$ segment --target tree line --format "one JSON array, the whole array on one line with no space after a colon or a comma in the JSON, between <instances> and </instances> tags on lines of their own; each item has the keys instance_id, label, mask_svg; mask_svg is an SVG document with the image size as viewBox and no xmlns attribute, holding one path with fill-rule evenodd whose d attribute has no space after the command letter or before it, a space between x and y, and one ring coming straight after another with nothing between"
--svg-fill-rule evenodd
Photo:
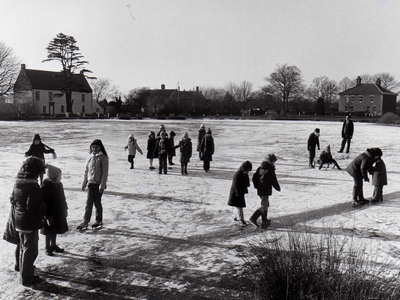
<instances>
[{"instance_id":1,"label":"tree line","mask_svg":"<svg viewBox=\"0 0 400 300\"><path fill-rule=\"evenodd\" d=\"M80 52L75 39L60 32L46 47L48 55L44 62L56 60L61 63L60 80L63 84L60 92L66 95L66 111L73 114L71 93L76 88L71 75L78 72L86 76L93 91L93 97L107 112L111 111L115 114L124 114L148 116L161 115L230 115L275 113L284 115L289 114L330 114L338 111L338 94L356 85L356 78L351 79L345 76L339 83L325 76L315 77L309 86L305 85L301 70L295 66L287 64L277 65L275 69L270 75L265 77L265 86L254 90L253 84L247 81L239 83L229 82L223 87L214 87L204 86L191 93L184 91L188 97L180 100L179 95L181 91L177 90L178 97L162 98L147 87L140 87L134 88L124 95L119 90L109 79L92 77L85 74L93 72L85 68L88 63ZM19 72L20 64L12 49L0 41L0 98L7 96L12 96L14 84ZM382 87L395 92L399 92L400 84L390 73L383 72L374 75L366 74L360 75L363 83L375 82L379 77Z\"/></svg>"}]
</instances>

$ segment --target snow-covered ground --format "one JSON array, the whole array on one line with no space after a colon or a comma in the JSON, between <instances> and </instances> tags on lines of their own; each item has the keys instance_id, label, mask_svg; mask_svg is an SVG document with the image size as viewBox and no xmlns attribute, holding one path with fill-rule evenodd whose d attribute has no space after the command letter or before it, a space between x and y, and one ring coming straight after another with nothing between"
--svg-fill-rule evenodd
<instances>
[{"instance_id":1,"label":"snow-covered ground","mask_svg":"<svg viewBox=\"0 0 400 300\"><path fill-rule=\"evenodd\" d=\"M400 259L400 206L400 192L399 127L355 122L355 131L350 154L338 154L342 122L269 121L251 120L204 120L81 120L30 122L0 122L0 169L0 224L5 227L10 207L9 198L17 172L35 133L40 133L43 142L56 150L57 159L47 156L46 161L63 169L62 179L69 207L69 232L58 237L58 244L67 251L52 257L45 256L44 237L40 236L39 258L35 262L37 273L47 280L33 289L23 287L14 268L14 245L2 241L0 253L0 299L160 299L198 299L202 297L210 299L245 299L252 292L237 284L248 244L263 235L280 234L292 228L306 226L316 234L332 227L338 235L349 236L363 243L369 255L378 261L391 259L397 263ZM269 152L277 154L276 170L282 192L273 191L269 216L274 224L266 231L257 230L250 225L241 231L233 220L230 207L226 204L233 174L244 160L251 160L254 171ZM321 151L330 143L334 157L344 169L350 161L369 147L381 147L387 168L389 185L384 187L384 203L377 205L368 205L356 210L351 207L352 179L344 170L308 168L307 136L317 127L321 129ZM176 131L175 144L187 130L195 148L198 129L201 123L212 129L216 147L210 173L205 173L195 152L188 167L189 175L181 176L179 166L179 152L168 175L159 175L157 170L150 171L146 153L147 135L150 130L156 132L162 122L168 131ZM87 193L81 191L81 180L91 141L98 138L102 139L110 159L110 172L107 190L103 196L104 229L79 233L74 229L82 220ZM130 133L134 133L145 154L135 156L135 170L130 170L124 146ZM252 186L246 198L245 216L247 220L260 203ZM370 183L364 183L364 195L371 196L373 188ZM158 168L158 160L153 165Z\"/></svg>"}]
</instances>

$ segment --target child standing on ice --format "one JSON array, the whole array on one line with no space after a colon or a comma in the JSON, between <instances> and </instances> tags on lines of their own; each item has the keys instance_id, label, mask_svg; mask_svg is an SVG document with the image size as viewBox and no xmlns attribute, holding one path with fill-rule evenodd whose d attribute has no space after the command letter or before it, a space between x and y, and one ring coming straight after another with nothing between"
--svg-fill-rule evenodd
<instances>
[{"instance_id":1,"label":"child standing on ice","mask_svg":"<svg viewBox=\"0 0 400 300\"><path fill-rule=\"evenodd\" d=\"M156 144L155 133L152 131L151 130L148 136L147 147L147 157L149 160L150 165L149 169L152 170L156 168L154 167L153 166L153 159L155 158L154 154L154 150L156 146Z\"/></svg>"},{"instance_id":2,"label":"child standing on ice","mask_svg":"<svg viewBox=\"0 0 400 300\"><path fill-rule=\"evenodd\" d=\"M252 170L252 165L250 161L245 161L240 167L233 177L232 184L228 201L228 205L236 208L234 220L240 220L241 226L245 226L248 224L244 220L243 208L246 207L245 196L248 192L248 188L250 184L248 173Z\"/></svg>"},{"instance_id":3,"label":"child standing on ice","mask_svg":"<svg viewBox=\"0 0 400 300\"><path fill-rule=\"evenodd\" d=\"M102 195L106 187L109 170L109 159L107 153L101 140L97 139L90 144L90 151L91 155L87 161L82 184L82 192L88 187L87 200L85 209L84 220L76 229L81 230L87 228L91 218L93 206L94 205L96 209L96 220L92 225L92 229L103 225L103 210L101 201Z\"/></svg>"},{"instance_id":4,"label":"child standing on ice","mask_svg":"<svg viewBox=\"0 0 400 300\"><path fill-rule=\"evenodd\" d=\"M44 226L41 230L41 232L45 237L46 254L49 256L53 256L53 252L61 253L65 251L56 244L57 234L62 234L68 231L67 217L68 213L68 208L61 179L62 173L61 169L51 165L47 165L47 177L44 181L42 186L43 200L46 205L47 209L44 215L45 219Z\"/></svg>"},{"instance_id":5,"label":"child standing on ice","mask_svg":"<svg viewBox=\"0 0 400 300\"><path fill-rule=\"evenodd\" d=\"M209 172L210 168L210 161L212 161L212 156L214 153L215 148L214 144L214 140L212 136L212 133L210 128L209 127L200 145L200 157L202 161L203 159L203 168L205 172Z\"/></svg>"},{"instance_id":6,"label":"child standing on ice","mask_svg":"<svg viewBox=\"0 0 400 300\"><path fill-rule=\"evenodd\" d=\"M388 184L387 183L387 177L386 166L384 162L380 156L376 161L374 166L369 170L369 173L372 174L372 183L374 187L373 196L370 200L370 203L375 203L384 201L383 200L383 186Z\"/></svg>"},{"instance_id":7,"label":"child standing on ice","mask_svg":"<svg viewBox=\"0 0 400 300\"><path fill-rule=\"evenodd\" d=\"M137 151L142 155L143 153L140 147L138 146L137 141L134 137L133 133L132 135L131 133L128 138L128 142L126 146L124 148L125 150L129 149L128 160L131 164L131 165L130 169L134 169L134 159Z\"/></svg>"},{"instance_id":8,"label":"child standing on ice","mask_svg":"<svg viewBox=\"0 0 400 300\"><path fill-rule=\"evenodd\" d=\"M160 131L160 136L161 137L157 138L156 144L153 155L159 158L159 174L162 174L162 171L164 171L164 174L167 174L167 158L169 151L169 142L165 131Z\"/></svg>"},{"instance_id":9,"label":"child standing on ice","mask_svg":"<svg viewBox=\"0 0 400 300\"><path fill-rule=\"evenodd\" d=\"M277 179L275 171L275 162L278 160L274 154L268 154L265 160L261 164L254 174L252 180L254 185L261 200L261 205L253 214L250 219L250 221L255 227L259 227L257 220L261 215L262 219L262 229L266 229L270 225L271 221L267 219L268 214L269 202L269 196L272 195L272 186L275 190L280 191L280 186Z\"/></svg>"},{"instance_id":10,"label":"child standing on ice","mask_svg":"<svg viewBox=\"0 0 400 300\"><path fill-rule=\"evenodd\" d=\"M190 159L192 155L192 144L191 140L188 136L188 135L187 131L183 136L181 141L179 142L178 146L180 149L181 174L184 175L184 174L188 174L187 169L188 162L190 162Z\"/></svg>"}]
</instances>

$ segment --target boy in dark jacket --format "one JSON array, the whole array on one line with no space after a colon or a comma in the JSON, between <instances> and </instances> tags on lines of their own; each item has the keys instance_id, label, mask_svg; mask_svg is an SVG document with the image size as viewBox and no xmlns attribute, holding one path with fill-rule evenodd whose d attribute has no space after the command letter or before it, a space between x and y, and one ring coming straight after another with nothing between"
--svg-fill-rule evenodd
<instances>
[{"instance_id":1,"label":"boy in dark jacket","mask_svg":"<svg viewBox=\"0 0 400 300\"><path fill-rule=\"evenodd\" d=\"M309 154L309 166L313 168L315 167L314 164L314 160L316 153L316 148L317 146L319 151L320 150L319 139L320 133L320 129L318 128L316 128L313 133L310 134L307 145L307 148L310 153Z\"/></svg>"},{"instance_id":2,"label":"boy in dark jacket","mask_svg":"<svg viewBox=\"0 0 400 300\"><path fill-rule=\"evenodd\" d=\"M42 217L43 213L47 210L42 198L42 192L37 180L39 175L44 173L45 167L41 159L33 156L26 159L18 173L16 182L13 191L13 198L15 202L15 227L19 234L21 249L21 258L20 271L23 285L28 286L35 285L43 280L38 276L34 276L34 263L38 254L38 229L43 228Z\"/></svg>"},{"instance_id":3,"label":"boy in dark jacket","mask_svg":"<svg viewBox=\"0 0 400 300\"><path fill-rule=\"evenodd\" d=\"M364 198L363 191L363 180L369 183L368 170L372 167L373 163L377 160L382 156L382 152L380 148L368 148L365 152L356 157L347 167L346 170L353 178L354 182L353 191L353 205L361 205L369 202Z\"/></svg>"},{"instance_id":4,"label":"boy in dark jacket","mask_svg":"<svg viewBox=\"0 0 400 300\"><path fill-rule=\"evenodd\" d=\"M160 132L160 137L157 139L156 144L154 151L154 157L158 157L159 159L159 174L162 174L162 171L164 171L164 174L167 174L167 157L170 149L169 144L165 130Z\"/></svg>"},{"instance_id":5,"label":"boy in dark jacket","mask_svg":"<svg viewBox=\"0 0 400 300\"><path fill-rule=\"evenodd\" d=\"M262 162L261 165L253 175L252 179L254 186L257 190L257 194L261 197L261 206L253 214L250 219L250 222L256 227L260 227L257 223L258 217L262 216L262 229L264 229L272 222L267 219L268 214L269 200L269 196L272 195L272 186L275 190L280 191L280 186L277 179L275 171L275 162L278 160L274 154L268 154L265 161Z\"/></svg>"},{"instance_id":6,"label":"boy in dark jacket","mask_svg":"<svg viewBox=\"0 0 400 300\"><path fill-rule=\"evenodd\" d=\"M387 183L387 177L386 166L382 158L380 158L376 160L375 164L369 171L370 174L372 174L372 183L374 187L373 196L370 200L370 203L382 202L383 200L383 186L388 184Z\"/></svg>"}]
</instances>

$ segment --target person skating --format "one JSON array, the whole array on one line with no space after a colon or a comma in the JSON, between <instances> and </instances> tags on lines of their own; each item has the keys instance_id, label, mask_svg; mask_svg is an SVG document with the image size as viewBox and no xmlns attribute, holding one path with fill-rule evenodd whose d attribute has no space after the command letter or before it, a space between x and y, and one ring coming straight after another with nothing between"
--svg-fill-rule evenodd
<instances>
[{"instance_id":1,"label":"person skating","mask_svg":"<svg viewBox=\"0 0 400 300\"><path fill-rule=\"evenodd\" d=\"M343 152L346 144L347 143L346 153L349 153L350 149L351 140L353 136L354 132L354 124L352 120L351 121L351 116L349 113L346 117L345 121L343 122L341 134L342 138L342 141L340 150L337 152L341 153Z\"/></svg>"},{"instance_id":2,"label":"person skating","mask_svg":"<svg viewBox=\"0 0 400 300\"><path fill-rule=\"evenodd\" d=\"M316 128L310 135L308 139L307 148L309 152L309 166L313 168L315 167L314 164L314 160L316 153L316 146L320 151L319 139L320 133L320 129L318 128Z\"/></svg>"},{"instance_id":3,"label":"person skating","mask_svg":"<svg viewBox=\"0 0 400 300\"><path fill-rule=\"evenodd\" d=\"M359 155L347 166L346 171L353 177L354 183L352 196L353 204L356 205L361 205L369 202L364 198L363 191L363 180L369 182L368 172L372 166L375 160L377 160L382 156L382 152L380 148L367 148L366 151Z\"/></svg>"},{"instance_id":4,"label":"person skating","mask_svg":"<svg viewBox=\"0 0 400 300\"><path fill-rule=\"evenodd\" d=\"M181 174L183 174L181 175L188 174L187 169L188 164L192 155L192 143L190 138L189 137L187 131L183 136L181 141L179 141L178 146L180 149Z\"/></svg>"},{"instance_id":5,"label":"person skating","mask_svg":"<svg viewBox=\"0 0 400 300\"><path fill-rule=\"evenodd\" d=\"M137 151L142 155L143 153L137 142L137 140L135 139L133 134L130 134L128 138L128 142L124 149L129 151L128 157L128 161L129 161L131 165L130 169L134 169L134 159Z\"/></svg>"},{"instance_id":6,"label":"person skating","mask_svg":"<svg viewBox=\"0 0 400 300\"><path fill-rule=\"evenodd\" d=\"M214 140L212 136L212 133L210 128L209 127L200 145L200 157L202 161L203 159L203 169L207 172L209 172L210 168L210 161L212 161L212 156L214 153L215 148L214 144Z\"/></svg>"},{"instance_id":7,"label":"person skating","mask_svg":"<svg viewBox=\"0 0 400 300\"><path fill-rule=\"evenodd\" d=\"M87 199L83 221L76 229L81 230L87 228L91 218L93 206L94 205L96 209L95 221L92 225L92 229L103 225L103 209L101 201L103 193L106 188L109 170L109 159L107 153L101 140L97 139L91 143L89 148L91 155L87 161L84 173L82 185L82 191L85 191L86 187L88 187Z\"/></svg>"},{"instance_id":8,"label":"person skating","mask_svg":"<svg viewBox=\"0 0 400 300\"><path fill-rule=\"evenodd\" d=\"M253 175L252 180L254 185L261 200L261 205L253 214L250 218L251 224L258 228L257 220L261 215L262 219L262 228L265 229L271 222L268 218L268 210L270 205L269 198L272 194L272 186L275 190L279 191L281 190L275 171L275 162L278 160L274 154L268 154L265 160L261 164L260 166Z\"/></svg>"},{"instance_id":9,"label":"person skating","mask_svg":"<svg viewBox=\"0 0 400 300\"><path fill-rule=\"evenodd\" d=\"M46 205L47 209L44 215L45 219L44 226L41 230L41 232L45 237L45 251L48 256L53 256L53 252L61 253L65 251L57 245L57 235L62 234L68 231L67 217L68 215L68 207L65 196L63 185L61 182L62 170L52 165L47 165L47 177L43 182L42 188L43 200Z\"/></svg>"},{"instance_id":10,"label":"person skating","mask_svg":"<svg viewBox=\"0 0 400 300\"><path fill-rule=\"evenodd\" d=\"M245 161L236 172L233 178L231 187L228 201L227 205L235 207L235 213L234 220L240 221L242 226L246 226L247 224L244 219L244 215L243 208L246 207L245 196L248 192L248 188L250 184L248 173L252 170L252 165L250 161Z\"/></svg>"}]
</instances>

